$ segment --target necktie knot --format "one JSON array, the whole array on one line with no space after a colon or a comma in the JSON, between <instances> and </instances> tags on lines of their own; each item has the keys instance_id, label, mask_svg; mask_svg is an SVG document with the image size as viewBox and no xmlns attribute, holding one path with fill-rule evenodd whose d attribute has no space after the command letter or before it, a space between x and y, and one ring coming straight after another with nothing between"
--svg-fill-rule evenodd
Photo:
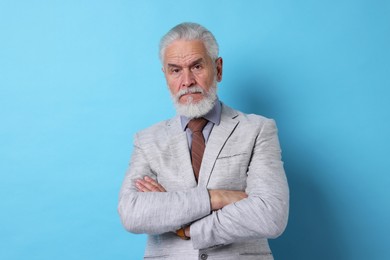
<instances>
[{"instance_id":1,"label":"necktie knot","mask_svg":"<svg viewBox=\"0 0 390 260\"><path fill-rule=\"evenodd\" d=\"M194 134L196 132L201 132L205 126L207 124L208 120L204 118L194 118L196 119L191 119L188 124L188 126Z\"/></svg>"}]
</instances>

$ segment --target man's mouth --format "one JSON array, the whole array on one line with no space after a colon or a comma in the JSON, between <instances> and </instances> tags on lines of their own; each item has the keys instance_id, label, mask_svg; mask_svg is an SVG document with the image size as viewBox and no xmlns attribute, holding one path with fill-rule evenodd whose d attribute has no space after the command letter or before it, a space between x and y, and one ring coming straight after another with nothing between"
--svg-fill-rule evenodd
<instances>
[{"instance_id":1,"label":"man's mouth","mask_svg":"<svg viewBox=\"0 0 390 260\"><path fill-rule=\"evenodd\" d=\"M189 93L185 93L181 95L180 94L180 98L185 96L198 94L199 95L204 94L201 92L187 92Z\"/></svg>"}]
</instances>

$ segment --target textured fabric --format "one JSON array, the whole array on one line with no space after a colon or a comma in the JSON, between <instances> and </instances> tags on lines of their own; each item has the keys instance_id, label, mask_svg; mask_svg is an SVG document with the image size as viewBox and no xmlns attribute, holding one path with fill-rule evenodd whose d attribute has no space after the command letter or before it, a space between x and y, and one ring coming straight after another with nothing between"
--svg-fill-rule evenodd
<instances>
[{"instance_id":1,"label":"textured fabric","mask_svg":"<svg viewBox=\"0 0 390 260\"><path fill-rule=\"evenodd\" d=\"M198 180L199 172L204 152L205 148L205 142L204 137L202 133L202 131L204 127L207 123L208 121L204 118L195 118L197 119L193 119L188 123L188 127L192 130L192 134L191 157L192 165L194 171L195 179Z\"/></svg>"},{"instance_id":2,"label":"textured fabric","mask_svg":"<svg viewBox=\"0 0 390 260\"><path fill-rule=\"evenodd\" d=\"M289 202L289 190L281 159L281 154L275 122L264 117L245 114L222 105L221 123L214 126L204 152L198 183L196 182L193 172L186 134L181 127L180 116L159 123L136 134L130 165L125 176L119 197L118 210L124 227L130 232L148 234L148 240L145 252L145 258L162 259L199 259L202 254L208 254L208 260L219 259L273 259L266 239L278 237L283 231L287 223ZM218 211L211 211L208 189L222 189L246 191L248 198L229 205ZM146 176L156 179L168 192L138 192L134 184L135 180ZM191 223L191 240L182 240L174 232L181 227Z\"/></svg>"}]
</instances>

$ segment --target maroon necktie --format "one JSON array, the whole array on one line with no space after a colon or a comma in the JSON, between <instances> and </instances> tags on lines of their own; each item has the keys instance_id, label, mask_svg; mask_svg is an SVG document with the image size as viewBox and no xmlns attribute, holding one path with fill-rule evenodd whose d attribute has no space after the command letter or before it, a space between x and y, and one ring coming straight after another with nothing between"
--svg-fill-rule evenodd
<instances>
[{"instance_id":1,"label":"maroon necktie","mask_svg":"<svg viewBox=\"0 0 390 260\"><path fill-rule=\"evenodd\" d=\"M203 128L204 128L208 121L206 119L202 118L197 118L189 121L188 126L191 129L192 133L191 157L192 161L192 165L196 181L197 180L198 181L199 172L205 147L205 142L204 137L202 133Z\"/></svg>"}]
</instances>

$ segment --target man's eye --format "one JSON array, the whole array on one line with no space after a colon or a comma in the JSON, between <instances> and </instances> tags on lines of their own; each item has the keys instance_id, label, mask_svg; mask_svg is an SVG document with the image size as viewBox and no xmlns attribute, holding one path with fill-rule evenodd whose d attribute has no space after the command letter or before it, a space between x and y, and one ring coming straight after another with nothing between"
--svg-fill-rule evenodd
<instances>
[{"instance_id":1,"label":"man's eye","mask_svg":"<svg viewBox=\"0 0 390 260\"><path fill-rule=\"evenodd\" d=\"M194 66L193 65L193 70L198 70L202 69L202 65L198 64Z\"/></svg>"},{"instance_id":2,"label":"man's eye","mask_svg":"<svg viewBox=\"0 0 390 260\"><path fill-rule=\"evenodd\" d=\"M180 72L180 70L176 68L175 69L171 69L171 73L176 74Z\"/></svg>"}]
</instances>

